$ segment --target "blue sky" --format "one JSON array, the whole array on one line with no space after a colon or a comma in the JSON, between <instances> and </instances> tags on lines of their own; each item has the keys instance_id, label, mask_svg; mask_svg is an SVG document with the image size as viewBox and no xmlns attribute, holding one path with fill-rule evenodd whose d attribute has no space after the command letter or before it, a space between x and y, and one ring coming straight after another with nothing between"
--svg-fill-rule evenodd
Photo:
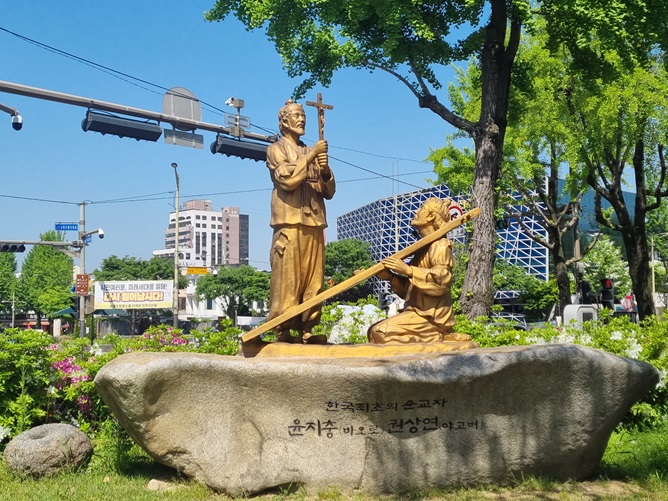
<instances>
[{"instance_id":1,"label":"blue sky","mask_svg":"<svg viewBox=\"0 0 668 501\"><path fill-rule=\"evenodd\" d=\"M86 109L0 92L0 103L19 110L25 122L21 132L12 130L9 115L0 114L0 213L0 240L39 240L39 234L54 227L55 222L79 221L78 202L91 201L86 210L87 229L104 228L105 240L94 239L86 252L86 269L91 272L109 254L150 259L152 250L162 248L175 186L172 161L179 164L181 202L197 198L211 199L214 207L237 206L250 217L250 265L267 270L271 230L268 225L271 184L265 164L210 153L208 147L216 135L205 132L205 150L164 144L163 138L154 143L81 131ZM106 2L4 0L0 27L60 50L166 88L185 87L203 101L228 112L236 112L223 104L231 96L245 100L243 115L251 117L253 133L277 129L276 113L300 81L289 79L275 50L262 31L249 32L234 18L218 23L204 22L203 15L214 0L167 0L160 2L129 0ZM418 108L416 99L403 84L387 74L346 69L336 74L331 86L310 91L305 100L315 100L317 91L335 109L327 114L325 135L330 145L331 164L337 179L337 193L328 205L328 240L336 240L336 217L380 198L428 186L433 167L423 162L431 149L441 146L452 128L430 111ZM0 30L0 80L161 112L164 90L123 80ZM315 109L307 107L307 143L317 139ZM222 113L204 108L202 122L224 124ZM150 198L146 201L104 202L131 198ZM66 238L77 238L71 231Z\"/></svg>"}]
</instances>

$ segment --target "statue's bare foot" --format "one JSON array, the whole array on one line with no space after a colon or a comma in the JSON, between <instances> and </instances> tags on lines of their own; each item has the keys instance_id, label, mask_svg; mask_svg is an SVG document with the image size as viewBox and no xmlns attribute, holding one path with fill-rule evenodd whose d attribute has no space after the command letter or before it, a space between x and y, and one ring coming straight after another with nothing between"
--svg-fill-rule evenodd
<instances>
[{"instance_id":1,"label":"statue's bare foot","mask_svg":"<svg viewBox=\"0 0 668 501\"><path fill-rule=\"evenodd\" d=\"M327 337L324 335L314 335L308 332L303 332L302 339L304 344L327 344Z\"/></svg>"},{"instance_id":2,"label":"statue's bare foot","mask_svg":"<svg viewBox=\"0 0 668 501\"><path fill-rule=\"evenodd\" d=\"M442 341L454 341L458 342L471 341L471 336L466 334L458 333L450 333L448 334L442 335Z\"/></svg>"}]
</instances>

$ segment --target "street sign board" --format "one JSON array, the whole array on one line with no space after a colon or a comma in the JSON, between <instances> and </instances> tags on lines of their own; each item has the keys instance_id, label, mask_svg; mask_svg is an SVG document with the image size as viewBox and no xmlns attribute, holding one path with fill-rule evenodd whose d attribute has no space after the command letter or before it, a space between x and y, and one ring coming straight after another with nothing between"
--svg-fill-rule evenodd
<instances>
[{"instance_id":1,"label":"street sign board","mask_svg":"<svg viewBox=\"0 0 668 501\"><path fill-rule=\"evenodd\" d=\"M462 216L463 212L463 209L458 205L454 203L450 205L449 210L451 217L452 221Z\"/></svg>"},{"instance_id":2,"label":"street sign board","mask_svg":"<svg viewBox=\"0 0 668 501\"><path fill-rule=\"evenodd\" d=\"M75 288L77 296L84 296L88 295L89 289L89 274L77 274L76 277Z\"/></svg>"},{"instance_id":3,"label":"street sign board","mask_svg":"<svg viewBox=\"0 0 668 501\"><path fill-rule=\"evenodd\" d=\"M187 274L190 275L203 275L207 274L207 268L205 267L188 267L187 270Z\"/></svg>"},{"instance_id":4,"label":"street sign board","mask_svg":"<svg viewBox=\"0 0 668 501\"><path fill-rule=\"evenodd\" d=\"M251 127L251 122L250 117L238 115L230 114L225 114L225 124L231 126L237 126L243 129L247 129Z\"/></svg>"},{"instance_id":5,"label":"street sign board","mask_svg":"<svg viewBox=\"0 0 668 501\"><path fill-rule=\"evenodd\" d=\"M177 130L163 129L165 143L199 149L203 149L204 141L204 136L193 132L185 132Z\"/></svg>"},{"instance_id":6,"label":"street sign board","mask_svg":"<svg viewBox=\"0 0 668 501\"><path fill-rule=\"evenodd\" d=\"M55 223L55 231L78 231L78 223Z\"/></svg>"}]
</instances>

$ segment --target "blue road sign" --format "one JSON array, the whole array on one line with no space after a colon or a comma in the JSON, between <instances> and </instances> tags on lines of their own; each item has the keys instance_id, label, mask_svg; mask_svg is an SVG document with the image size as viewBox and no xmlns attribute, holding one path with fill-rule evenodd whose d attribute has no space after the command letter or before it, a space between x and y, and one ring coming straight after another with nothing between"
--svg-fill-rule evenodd
<instances>
[{"instance_id":1,"label":"blue road sign","mask_svg":"<svg viewBox=\"0 0 668 501\"><path fill-rule=\"evenodd\" d=\"M78 223L55 223L55 230L58 231L78 231Z\"/></svg>"}]
</instances>

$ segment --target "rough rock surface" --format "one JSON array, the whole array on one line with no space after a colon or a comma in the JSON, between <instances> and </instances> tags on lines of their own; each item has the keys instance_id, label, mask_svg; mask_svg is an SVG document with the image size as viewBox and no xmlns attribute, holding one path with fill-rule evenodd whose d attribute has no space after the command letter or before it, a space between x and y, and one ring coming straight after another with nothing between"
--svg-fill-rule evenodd
<instances>
[{"instance_id":1,"label":"rough rock surface","mask_svg":"<svg viewBox=\"0 0 668 501\"><path fill-rule=\"evenodd\" d=\"M55 474L63 470L77 470L89 459L93 451L90 439L81 431L72 425L61 423L53 423L38 426L19 434L9 442L4 452L5 462L10 470L17 474L38 478Z\"/></svg>"},{"instance_id":2,"label":"rough rock surface","mask_svg":"<svg viewBox=\"0 0 668 501\"><path fill-rule=\"evenodd\" d=\"M97 374L95 387L129 433L153 458L216 489L234 495L253 494L279 485L303 485L312 490L333 486L341 490L380 493L452 485L502 482L520 475L543 475L558 479L582 479L592 474L600 461L611 432L631 406L658 382L658 372L649 364L572 344L486 349L390 358L320 359L245 358L183 353L130 353L114 359Z\"/></svg>"}]
</instances>

